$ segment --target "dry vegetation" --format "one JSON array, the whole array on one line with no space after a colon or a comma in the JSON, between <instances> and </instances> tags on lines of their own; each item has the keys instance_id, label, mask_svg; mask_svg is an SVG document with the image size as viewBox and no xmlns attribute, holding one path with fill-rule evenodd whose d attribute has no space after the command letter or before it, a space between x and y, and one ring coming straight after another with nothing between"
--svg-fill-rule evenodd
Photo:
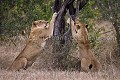
<instances>
[{"instance_id":1,"label":"dry vegetation","mask_svg":"<svg viewBox=\"0 0 120 80\"><path fill-rule=\"evenodd\" d=\"M16 47L10 40L5 42L0 42L0 80L120 80L120 57L119 57L115 54L116 48L116 42L114 37L109 33L105 34L103 34L99 40L100 42L99 47L96 47L94 50L96 54L102 65L102 70L100 72L96 73L87 73L76 71L65 71L55 70L51 69L52 59L52 54L51 56L50 51L48 48L47 52L42 53L41 55L33 65L33 66L26 70L22 70L18 72L13 72L7 71L7 69L15 58L20 52L24 47L26 42L26 38L22 36L20 36L14 41L16 45ZM110 25L105 25L108 26ZM107 38L106 36L107 34Z\"/></svg>"}]
</instances>

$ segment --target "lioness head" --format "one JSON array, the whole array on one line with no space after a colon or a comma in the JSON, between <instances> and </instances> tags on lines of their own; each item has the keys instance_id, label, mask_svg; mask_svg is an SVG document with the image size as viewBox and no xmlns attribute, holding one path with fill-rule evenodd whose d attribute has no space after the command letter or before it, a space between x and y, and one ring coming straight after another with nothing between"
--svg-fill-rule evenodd
<instances>
[{"instance_id":1,"label":"lioness head","mask_svg":"<svg viewBox=\"0 0 120 80\"><path fill-rule=\"evenodd\" d=\"M88 33L87 29L88 25L86 25L86 24L81 22L77 20L76 20L74 24L75 26L75 30L78 35L78 41L80 41L80 43L85 43L89 41L88 38Z\"/></svg>"},{"instance_id":2,"label":"lioness head","mask_svg":"<svg viewBox=\"0 0 120 80\"><path fill-rule=\"evenodd\" d=\"M38 28L38 27L42 29L46 29L50 26L47 25L49 25L48 21L42 20L36 20L38 21L33 21L32 24L32 28L36 28L34 27Z\"/></svg>"},{"instance_id":3,"label":"lioness head","mask_svg":"<svg viewBox=\"0 0 120 80\"><path fill-rule=\"evenodd\" d=\"M30 36L30 39L34 40L32 39L36 40L43 37L44 39L46 36L46 34L49 27L49 25L48 21L42 20L36 20L38 21L33 21L32 24Z\"/></svg>"}]
</instances>

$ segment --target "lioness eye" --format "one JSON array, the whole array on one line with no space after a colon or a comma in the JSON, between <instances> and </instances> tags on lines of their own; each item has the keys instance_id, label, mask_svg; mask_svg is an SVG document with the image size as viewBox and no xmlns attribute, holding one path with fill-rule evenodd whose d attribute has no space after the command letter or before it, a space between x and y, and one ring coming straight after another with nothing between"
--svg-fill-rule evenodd
<instances>
[{"instance_id":1,"label":"lioness eye","mask_svg":"<svg viewBox=\"0 0 120 80\"><path fill-rule=\"evenodd\" d=\"M88 28L88 25L86 25L86 28Z\"/></svg>"}]
</instances>

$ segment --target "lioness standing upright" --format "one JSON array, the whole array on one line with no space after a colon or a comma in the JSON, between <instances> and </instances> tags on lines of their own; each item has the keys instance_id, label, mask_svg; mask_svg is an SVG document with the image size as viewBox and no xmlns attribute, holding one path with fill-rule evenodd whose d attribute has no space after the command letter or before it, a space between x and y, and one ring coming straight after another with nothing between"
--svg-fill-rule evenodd
<instances>
[{"instance_id":1,"label":"lioness standing upright","mask_svg":"<svg viewBox=\"0 0 120 80\"><path fill-rule=\"evenodd\" d=\"M96 58L92 50L89 42L88 35L87 26L89 25L86 25L78 20L76 19L74 22L73 20L69 18L67 22L69 25L71 22L71 27L73 39L79 44L77 44L78 46L78 52L80 55L80 57L79 57L81 61L81 70L85 72L87 72L91 71L95 72L99 71L101 67L100 63Z\"/></svg>"},{"instance_id":2,"label":"lioness standing upright","mask_svg":"<svg viewBox=\"0 0 120 80\"><path fill-rule=\"evenodd\" d=\"M46 21L42 20L34 21L32 24L32 26L29 38L25 47L22 51L17 57L9 68L8 70L15 71L17 71L21 69L26 69L34 63L36 59L43 50L46 43L46 40L52 36L53 34L54 24L55 18L56 20L57 13L54 13L50 22L50 24Z\"/></svg>"}]
</instances>

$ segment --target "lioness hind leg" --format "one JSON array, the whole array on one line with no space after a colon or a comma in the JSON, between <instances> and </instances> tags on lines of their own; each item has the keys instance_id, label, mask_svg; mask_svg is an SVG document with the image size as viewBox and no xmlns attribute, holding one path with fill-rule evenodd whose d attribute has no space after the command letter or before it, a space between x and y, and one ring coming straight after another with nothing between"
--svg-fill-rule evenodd
<instances>
[{"instance_id":1,"label":"lioness hind leg","mask_svg":"<svg viewBox=\"0 0 120 80\"><path fill-rule=\"evenodd\" d=\"M8 70L15 71L19 71L21 69L26 69L27 61L27 59L23 57L22 58L16 59L15 60Z\"/></svg>"},{"instance_id":2,"label":"lioness hind leg","mask_svg":"<svg viewBox=\"0 0 120 80\"><path fill-rule=\"evenodd\" d=\"M91 61L85 58L82 58L81 63L81 70L86 72L90 71L90 70L92 67Z\"/></svg>"},{"instance_id":3,"label":"lioness hind leg","mask_svg":"<svg viewBox=\"0 0 120 80\"><path fill-rule=\"evenodd\" d=\"M92 67L95 67L91 70L94 72L94 71L97 72L100 70L101 66L99 61L95 60L91 62L95 65Z\"/></svg>"}]
</instances>

